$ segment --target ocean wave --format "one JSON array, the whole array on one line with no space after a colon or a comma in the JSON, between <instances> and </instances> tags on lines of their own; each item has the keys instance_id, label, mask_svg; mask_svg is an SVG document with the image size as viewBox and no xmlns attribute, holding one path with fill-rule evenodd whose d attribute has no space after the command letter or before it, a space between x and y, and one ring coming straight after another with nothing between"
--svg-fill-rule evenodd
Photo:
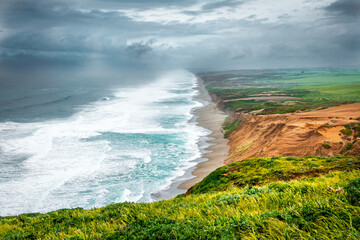
<instances>
[{"instance_id":1,"label":"ocean wave","mask_svg":"<svg viewBox=\"0 0 360 240\"><path fill-rule=\"evenodd\" d=\"M208 134L207 130L198 126L194 118L194 110L204 104L195 100L197 83L194 75L185 71L170 72L152 84L136 88L116 89L111 98L103 99L83 107L75 114L68 118L26 123L4 122L0 123L0 147L1 151L0 166L4 171L9 170L22 155L18 172L6 177L0 177L0 189L3 193L0 197L0 204L5 207L0 210L0 215L9 215L27 212L45 212L61 208L77 207L92 208L119 201L152 201L151 194L161 189L168 188L174 179L184 174L185 170L197 164L193 161L202 155L199 145L202 137Z\"/></svg>"},{"instance_id":2,"label":"ocean wave","mask_svg":"<svg viewBox=\"0 0 360 240\"><path fill-rule=\"evenodd\" d=\"M72 97L70 96L66 96L57 99L43 102L40 103L28 104L24 106L15 107L11 108L7 108L0 111L2 112L6 112L13 111L17 110L26 109L37 107L37 108L39 107L46 106L63 102L68 100ZM8 105L10 104L3 103L1 104ZM25 97L24 99L26 99Z\"/></svg>"}]
</instances>

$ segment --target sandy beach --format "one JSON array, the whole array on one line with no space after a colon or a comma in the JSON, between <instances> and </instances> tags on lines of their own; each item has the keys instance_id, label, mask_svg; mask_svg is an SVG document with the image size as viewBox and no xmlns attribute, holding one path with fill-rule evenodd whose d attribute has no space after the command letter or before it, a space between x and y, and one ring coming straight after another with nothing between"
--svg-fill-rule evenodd
<instances>
[{"instance_id":1,"label":"sandy beach","mask_svg":"<svg viewBox=\"0 0 360 240\"><path fill-rule=\"evenodd\" d=\"M210 173L219 167L224 166L224 161L228 154L229 147L227 144L228 140L223 137L222 127L221 126L227 115L218 109L216 108L216 104L212 101L201 80L199 78L199 98L210 103L206 106L197 110L195 115L199 116L197 120L199 125L208 129L213 132L207 137L213 138L208 142L212 145L204 150L208 151L203 156L203 158L209 159L206 161L198 163L194 170L192 172L193 178L180 184L177 188L184 189L188 189L200 181Z\"/></svg>"}]
</instances>

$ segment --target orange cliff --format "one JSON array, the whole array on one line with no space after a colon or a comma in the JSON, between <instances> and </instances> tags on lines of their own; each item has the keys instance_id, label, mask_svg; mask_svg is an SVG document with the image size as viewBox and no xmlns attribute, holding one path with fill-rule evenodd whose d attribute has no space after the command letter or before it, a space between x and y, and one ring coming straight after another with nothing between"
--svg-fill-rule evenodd
<instances>
[{"instance_id":1,"label":"orange cliff","mask_svg":"<svg viewBox=\"0 0 360 240\"><path fill-rule=\"evenodd\" d=\"M304 156L313 155L320 156L349 155L360 155L360 139L354 135L346 136L340 132L344 127L344 125L352 122L358 124L360 117L360 103L356 103L346 105L338 106L326 109L300 113L293 113L278 115L265 115L233 114L232 119L236 118L243 121L239 128L230 135L229 140L230 149L229 154L225 161L226 164L233 162L256 157L289 156ZM349 142L353 147L345 152L344 149Z\"/></svg>"}]
</instances>

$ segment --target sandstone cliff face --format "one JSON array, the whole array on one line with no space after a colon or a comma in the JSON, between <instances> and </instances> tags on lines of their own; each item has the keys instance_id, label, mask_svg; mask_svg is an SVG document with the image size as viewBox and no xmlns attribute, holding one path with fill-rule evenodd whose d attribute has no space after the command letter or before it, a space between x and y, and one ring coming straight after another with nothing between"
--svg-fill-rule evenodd
<instances>
[{"instance_id":1,"label":"sandstone cliff face","mask_svg":"<svg viewBox=\"0 0 360 240\"><path fill-rule=\"evenodd\" d=\"M360 114L360 103L351 104L334 107L322 110L300 113L277 115L263 115L259 116L234 113L233 118L242 119L242 123L239 128L230 135L229 140L230 149L229 154L224 163L229 163L255 157L288 156L305 156L312 155L323 156L346 155L360 155L360 138L354 134L347 136L339 131L344 130L344 125L352 123L358 126ZM352 145L351 149L345 149L350 146Z\"/></svg>"}]
</instances>

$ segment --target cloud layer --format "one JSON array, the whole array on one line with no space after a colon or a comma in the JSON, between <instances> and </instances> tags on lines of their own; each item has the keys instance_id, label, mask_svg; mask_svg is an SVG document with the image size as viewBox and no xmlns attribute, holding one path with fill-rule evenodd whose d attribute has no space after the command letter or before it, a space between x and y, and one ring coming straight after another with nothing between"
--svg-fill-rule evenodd
<instances>
[{"instance_id":1,"label":"cloud layer","mask_svg":"<svg viewBox=\"0 0 360 240\"><path fill-rule=\"evenodd\" d=\"M201 70L261 68L318 67L326 66L337 67L345 66L357 68L360 64L360 41L359 18L360 6L358 0L247 0L189 1L142 0L130 1L101 0L57 1L39 0L35 1L25 0L5 0L0 2L0 64L7 67L20 65L24 67L36 65L40 66L52 64L83 65L99 62L122 68L174 68L180 67Z\"/></svg>"}]
</instances>

